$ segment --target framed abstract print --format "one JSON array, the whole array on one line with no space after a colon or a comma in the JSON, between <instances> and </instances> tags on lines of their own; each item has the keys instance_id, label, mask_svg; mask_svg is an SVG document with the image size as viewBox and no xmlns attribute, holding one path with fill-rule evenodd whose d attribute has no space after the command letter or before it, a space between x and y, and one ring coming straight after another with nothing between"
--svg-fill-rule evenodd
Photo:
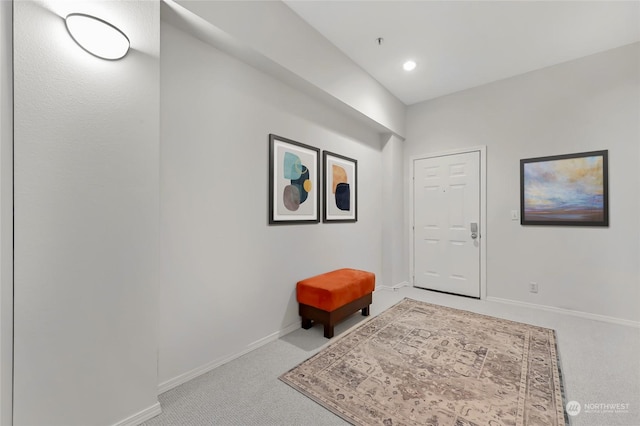
<instances>
[{"instance_id":1,"label":"framed abstract print","mask_svg":"<svg viewBox=\"0 0 640 426\"><path fill-rule=\"evenodd\" d=\"M353 222L357 221L357 197L358 193L357 170L357 161L353 159L327 151L323 151L323 171L324 175L323 198L324 211L323 218L323 222Z\"/></svg>"},{"instance_id":2,"label":"framed abstract print","mask_svg":"<svg viewBox=\"0 0 640 426\"><path fill-rule=\"evenodd\" d=\"M608 150L562 155L526 159L520 160L521 202L521 225L588 226L609 226L608 185Z\"/></svg>"},{"instance_id":3,"label":"framed abstract print","mask_svg":"<svg viewBox=\"0 0 640 426\"><path fill-rule=\"evenodd\" d=\"M320 149L275 135L269 134L269 224L319 223L320 211Z\"/></svg>"}]
</instances>

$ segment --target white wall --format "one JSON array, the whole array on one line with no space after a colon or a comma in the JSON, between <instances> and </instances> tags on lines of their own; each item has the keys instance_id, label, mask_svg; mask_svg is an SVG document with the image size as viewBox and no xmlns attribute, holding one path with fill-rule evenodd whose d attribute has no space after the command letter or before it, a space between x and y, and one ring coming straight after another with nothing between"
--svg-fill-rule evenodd
<instances>
[{"instance_id":1,"label":"white wall","mask_svg":"<svg viewBox=\"0 0 640 426\"><path fill-rule=\"evenodd\" d=\"M13 24L12 2L0 1L0 424L5 425L11 424L12 414L12 396L13 316L13 81L12 40Z\"/></svg>"},{"instance_id":2,"label":"white wall","mask_svg":"<svg viewBox=\"0 0 640 426\"><path fill-rule=\"evenodd\" d=\"M161 390L171 387L286 330L300 326L294 287L298 280L341 267L352 267L371 271L381 276L381 210L382 206L381 145L378 134L269 76L196 39L163 21L161 28L161 265L159 370ZM359 176L358 223L268 226L268 138L269 132L357 159Z\"/></svg>"},{"instance_id":3,"label":"white wall","mask_svg":"<svg viewBox=\"0 0 640 426\"><path fill-rule=\"evenodd\" d=\"M640 112L640 43L630 45L412 106L407 112L406 166L411 156L469 146L488 145L488 171L487 288L488 296L567 309L633 321L639 321L640 279L639 263L640 233L638 226L640 169L638 165L640 138L639 116ZM609 149L610 226L605 228L523 226L510 219L510 210L519 210L519 159L579 152ZM538 282L540 290L538 294L528 293L528 281Z\"/></svg>"},{"instance_id":4,"label":"white wall","mask_svg":"<svg viewBox=\"0 0 640 426\"><path fill-rule=\"evenodd\" d=\"M404 123L405 105L323 36L310 26L284 3L280 1L211 1L175 0L179 5L193 12L214 26L219 31L277 64L356 111L362 114L397 135L404 136Z\"/></svg>"},{"instance_id":5,"label":"white wall","mask_svg":"<svg viewBox=\"0 0 640 426\"><path fill-rule=\"evenodd\" d=\"M137 415L138 421L160 411L157 401L157 326L159 234L159 2L18 1L14 3L15 83L15 340L14 425L111 425ZM122 61L104 61L90 55L78 47L68 35L62 18L72 11L94 14L120 27L131 39L132 50Z\"/></svg>"},{"instance_id":6,"label":"white wall","mask_svg":"<svg viewBox=\"0 0 640 426\"><path fill-rule=\"evenodd\" d=\"M409 278L408 271L404 262L408 250L403 238L404 232L403 216L404 212L404 201L403 197L405 184L403 177L404 163L404 141L394 135L382 135L383 145L382 153L383 157L381 173L383 181L383 222L382 226L383 232L383 249L382 262L383 280L387 286L396 287L407 285Z\"/></svg>"}]
</instances>

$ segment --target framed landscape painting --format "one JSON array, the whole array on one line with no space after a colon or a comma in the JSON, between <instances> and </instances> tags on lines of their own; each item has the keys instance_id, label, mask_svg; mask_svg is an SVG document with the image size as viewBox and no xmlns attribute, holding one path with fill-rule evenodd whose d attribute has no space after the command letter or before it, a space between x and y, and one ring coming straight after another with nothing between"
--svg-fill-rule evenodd
<instances>
[{"instance_id":1,"label":"framed landscape painting","mask_svg":"<svg viewBox=\"0 0 640 426\"><path fill-rule=\"evenodd\" d=\"M320 213L320 203L319 199L320 189L320 149L275 135L269 134L269 224L319 223Z\"/></svg>"},{"instance_id":2,"label":"framed landscape painting","mask_svg":"<svg viewBox=\"0 0 640 426\"><path fill-rule=\"evenodd\" d=\"M357 221L357 161L353 159L327 151L323 151L323 168L324 178L323 199L324 209L323 222L353 222Z\"/></svg>"},{"instance_id":3,"label":"framed landscape painting","mask_svg":"<svg viewBox=\"0 0 640 426\"><path fill-rule=\"evenodd\" d=\"M609 226L608 183L608 150L553 156L520 160L521 202L521 225L595 226Z\"/></svg>"}]
</instances>

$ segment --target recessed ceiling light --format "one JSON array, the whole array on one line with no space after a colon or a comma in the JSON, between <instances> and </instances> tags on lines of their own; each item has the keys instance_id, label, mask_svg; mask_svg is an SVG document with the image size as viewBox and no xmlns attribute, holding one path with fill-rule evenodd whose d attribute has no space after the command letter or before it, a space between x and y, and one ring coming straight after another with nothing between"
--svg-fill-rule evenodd
<instances>
[{"instance_id":1,"label":"recessed ceiling light","mask_svg":"<svg viewBox=\"0 0 640 426\"><path fill-rule=\"evenodd\" d=\"M403 65L403 69L406 71L411 71L415 69L417 64L416 63L415 61L409 60L410 61L406 61Z\"/></svg>"}]
</instances>

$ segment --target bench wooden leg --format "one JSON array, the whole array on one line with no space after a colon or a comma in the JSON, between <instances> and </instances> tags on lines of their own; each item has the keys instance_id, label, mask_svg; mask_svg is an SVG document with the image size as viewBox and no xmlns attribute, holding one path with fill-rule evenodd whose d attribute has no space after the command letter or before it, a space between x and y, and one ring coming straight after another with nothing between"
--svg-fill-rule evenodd
<instances>
[{"instance_id":1,"label":"bench wooden leg","mask_svg":"<svg viewBox=\"0 0 640 426\"><path fill-rule=\"evenodd\" d=\"M302 318L302 328L305 329L310 329L312 326L312 319Z\"/></svg>"},{"instance_id":2,"label":"bench wooden leg","mask_svg":"<svg viewBox=\"0 0 640 426\"><path fill-rule=\"evenodd\" d=\"M302 328L307 329L311 328L315 324L323 324L324 328L324 337L331 339L334 335L334 326L344 319L360 310L363 316L369 316L369 307L372 302L372 293L368 293L360 298L353 301L331 312L325 311L312 306L299 303L299 314L302 319Z\"/></svg>"},{"instance_id":3,"label":"bench wooden leg","mask_svg":"<svg viewBox=\"0 0 640 426\"><path fill-rule=\"evenodd\" d=\"M334 335L334 327L333 325L325 324L324 327L324 337L329 339L333 337Z\"/></svg>"}]
</instances>

